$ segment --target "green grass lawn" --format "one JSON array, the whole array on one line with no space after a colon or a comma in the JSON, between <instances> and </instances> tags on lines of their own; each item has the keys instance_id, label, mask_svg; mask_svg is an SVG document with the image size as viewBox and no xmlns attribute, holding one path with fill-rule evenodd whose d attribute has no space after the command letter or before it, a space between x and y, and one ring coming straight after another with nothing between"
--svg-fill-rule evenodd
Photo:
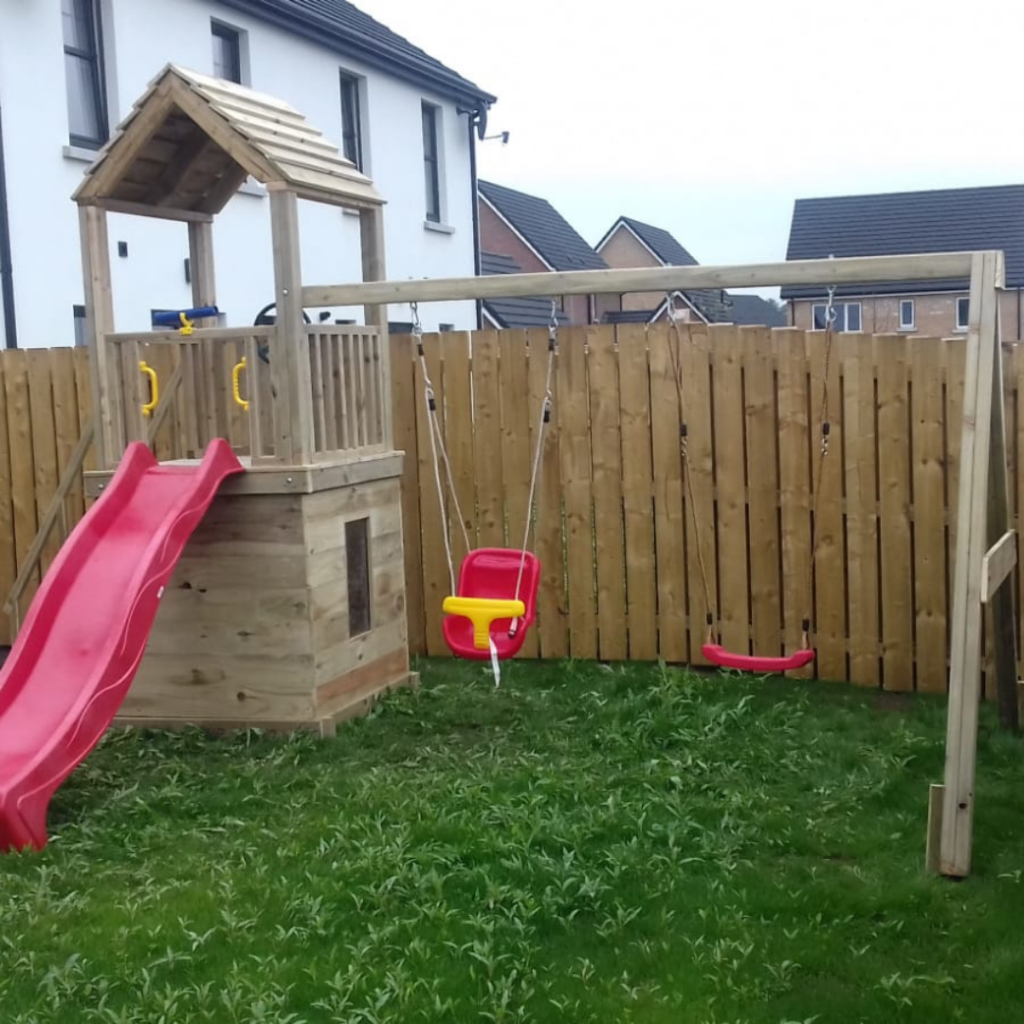
<instances>
[{"instance_id":1,"label":"green grass lawn","mask_svg":"<svg viewBox=\"0 0 1024 1024\"><path fill-rule=\"evenodd\" d=\"M923 874L927 787L943 777L944 700L887 698L849 687L681 674L648 666L513 663L496 691L488 673L475 663L423 663L423 687L388 698L370 718L342 728L335 741L112 732L56 796L47 851L0 858L0 1022L82 1021L359 1022L471 1021L834 1022L930 1021L1013 1022L1024 1018L1024 744L996 731L989 707L982 716L973 875L960 883Z\"/></svg>"}]
</instances>

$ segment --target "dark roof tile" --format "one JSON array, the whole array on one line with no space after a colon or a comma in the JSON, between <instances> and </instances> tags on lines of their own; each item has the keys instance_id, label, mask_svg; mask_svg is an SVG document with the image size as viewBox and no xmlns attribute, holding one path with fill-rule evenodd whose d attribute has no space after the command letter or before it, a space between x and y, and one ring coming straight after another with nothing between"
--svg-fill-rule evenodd
<instances>
[{"instance_id":1,"label":"dark roof tile","mask_svg":"<svg viewBox=\"0 0 1024 1024\"><path fill-rule=\"evenodd\" d=\"M555 271L607 269L607 263L546 200L486 181L478 181L480 193Z\"/></svg>"},{"instance_id":2,"label":"dark roof tile","mask_svg":"<svg viewBox=\"0 0 1024 1024\"><path fill-rule=\"evenodd\" d=\"M226 5L273 23L284 29L381 68L398 77L434 88L440 94L470 103L490 105L496 98L345 0L221 0Z\"/></svg>"},{"instance_id":3,"label":"dark roof tile","mask_svg":"<svg viewBox=\"0 0 1024 1024\"><path fill-rule=\"evenodd\" d=\"M796 200L787 251L788 260L820 258L907 254L988 249L1003 249L1006 259L1006 282L1009 287L1024 287L1024 184ZM913 283L847 286L837 289L837 294L896 293L911 290L963 290L967 281L926 282L914 288ZM823 295L824 288L788 287L781 291L783 299Z\"/></svg>"},{"instance_id":4,"label":"dark roof tile","mask_svg":"<svg viewBox=\"0 0 1024 1024\"><path fill-rule=\"evenodd\" d=\"M484 300L483 305L487 312L501 327L511 329L516 328L549 327L551 320L551 300L540 297L517 298ZM513 258L505 255L481 252L481 267L483 275L507 274L522 274L522 269ZM556 310L556 318L559 324L564 326L570 321L562 310Z\"/></svg>"}]
</instances>

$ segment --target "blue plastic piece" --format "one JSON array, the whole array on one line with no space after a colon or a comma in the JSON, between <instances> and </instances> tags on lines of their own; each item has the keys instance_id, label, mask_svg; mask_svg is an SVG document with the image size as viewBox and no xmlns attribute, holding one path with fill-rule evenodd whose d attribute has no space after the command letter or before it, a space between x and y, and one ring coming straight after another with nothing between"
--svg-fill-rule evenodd
<instances>
[{"instance_id":1,"label":"blue plastic piece","mask_svg":"<svg viewBox=\"0 0 1024 1024\"><path fill-rule=\"evenodd\" d=\"M183 313L187 319L194 320L219 315L219 309L215 306L208 306L176 311L164 311L153 313L152 322L155 326L166 326L176 328L181 326L180 314Z\"/></svg>"}]
</instances>

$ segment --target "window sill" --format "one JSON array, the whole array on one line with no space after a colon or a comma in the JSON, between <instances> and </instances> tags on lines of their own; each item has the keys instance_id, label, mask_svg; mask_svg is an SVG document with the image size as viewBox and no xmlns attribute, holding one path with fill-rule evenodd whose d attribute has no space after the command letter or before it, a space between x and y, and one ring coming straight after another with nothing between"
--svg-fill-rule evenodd
<instances>
[{"instance_id":1,"label":"window sill","mask_svg":"<svg viewBox=\"0 0 1024 1024\"><path fill-rule=\"evenodd\" d=\"M916 325L902 325L898 327L898 331L905 334L914 333L916 330Z\"/></svg>"},{"instance_id":2,"label":"window sill","mask_svg":"<svg viewBox=\"0 0 1024 1024\"><path fill-rule=\"evenodd\" d=\"M90 164L96 160L100 152L100 148L93 149L87 147L72 145L66 145L62 147L62 153L65 159Z\"/></svg>"},{"instance_id":3,"label":"window sill","mask_svg":"<svg viewBox=\"0 0 1024 1024\"><path fill-rule=\"evenodd\" d=\"M428 231L442 234L451 235L455 233L455 227L434 221L424 220L424 229Z\"/></svg>"}]
</instances>

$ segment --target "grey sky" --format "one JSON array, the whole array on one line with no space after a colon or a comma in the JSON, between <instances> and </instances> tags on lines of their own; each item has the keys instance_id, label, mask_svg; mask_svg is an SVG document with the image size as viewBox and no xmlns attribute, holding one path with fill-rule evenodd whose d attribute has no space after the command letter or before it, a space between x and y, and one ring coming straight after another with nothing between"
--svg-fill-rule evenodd
<instances>
[{"instance_id":1,"label":"grey sky","mask_svg":"<svg viewBox=\"0 0 1024 1024\"><path fill-rule=\"evenodd\" d=\"M480 176L548 198L592 245L620 213L666 227L704 264L784 259L793 200L800 197L1024 181L1024 129L1017 118L1024 25L1024 3L1009 0L963 5L895 0L678 3L667 0L639 0L607 5L587 0L354 0L367 12L497 96L488 131L510 130L511 143L486 142L479 149Z\"/></svg>"}]
</instances>

